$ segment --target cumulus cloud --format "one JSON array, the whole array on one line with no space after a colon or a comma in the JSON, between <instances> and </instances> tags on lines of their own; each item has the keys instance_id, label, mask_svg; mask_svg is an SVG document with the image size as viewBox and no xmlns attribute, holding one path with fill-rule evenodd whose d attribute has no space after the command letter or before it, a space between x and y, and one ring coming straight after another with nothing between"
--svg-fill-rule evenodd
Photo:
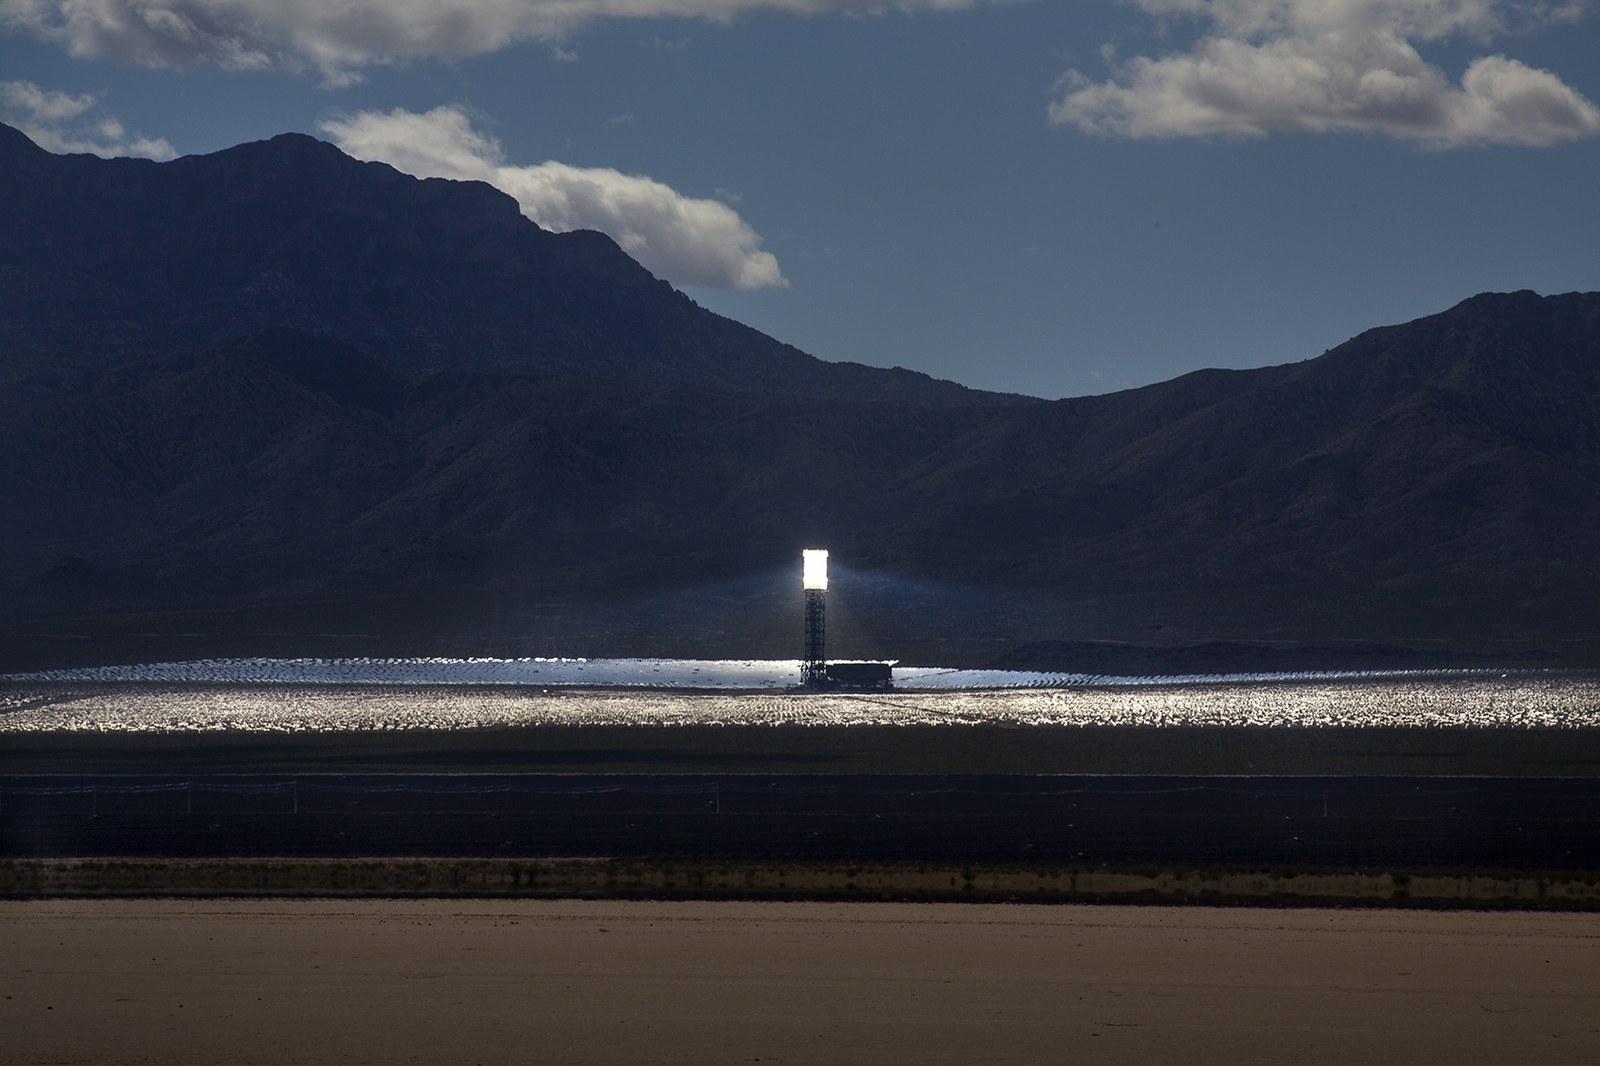
<instances>
[{"instance_id":1,"label":"cumulus cloud","mask_svg":"<svg viewBox=\"0 0 1600 1066\"><path fill-rule=\"evenodd\" d=\"M59 42L75 56L102 56L153 67L212 64L234 69L310 64L333 86L357 80L360 66L405 57L457 57L494 51L521 39L557 40L590 20L605 17L698 17L721 21L748 10L807 12L881 9L883 0L0 0L0 24ZM977 0L901 0L902 7L962 8Z\"/></svg>"},{"instance_id":2,"label":"cumulus cloud","mask_svg":"<svg viewBox=\"0 0 1600 1066\"><path fill-rule=\"evenodd\" d=\"M73 95L65 92L43 90L31 81L0 82L0 106L8 120L42 148L55 153L91 153L102 157L135 156L163 160L173 158L177 153L165 139L129 137L121 122L110 116L96 113L97 98L90 94Z\"/></svg>"},{"instance_id":3,"label":"cumulus cloud","mask_svg":"<svg viewBox=\"0 0 1600 1066\"><path fill-rule=\"evenodd\" d=\"M1480 144L1547 145L1600 133L1600 109L1553 74L1499 54L1472 59L1458 84L1421 58L1415 44L1456 36L1487 42L1511 30L1509 8L1498 0L1136 0L1140 7L1164 19L1188 15L1209 21L1209 28L1186 53L1119 61L1108 53L1114 77L1098 84L1074 70L1064 77L1065 94L1050 107L1050 120L1102 135L1145 138L1219 135L1256 138L1272 132L1364 131L1441 148ZM1580 19L1582 4L1517 9L1523 23Z\"/></svg>"},{"instance_id":4,"label":"cumulus cloud","mask_svg":"<svg viewBox=\"0 0 1600 1066\"><path fill-rule=\"evenodd\" d=\"M647 177L628 175L606 168L577 168L553 161L524 167L505 164L499 143L474 129L467 115L460 108L440 107L421 115L398 108L387 114L369 111L322 122L321 127L345 151L360 159L380 160L415 176L486 181L517 199L525 215L545 228L560 232L591 228L605 233L654 274L680 286L739 289L787 285L772 254L760 250L761 238L727 205L715 200L691 198Z\"/></svg>"}]
</instances>

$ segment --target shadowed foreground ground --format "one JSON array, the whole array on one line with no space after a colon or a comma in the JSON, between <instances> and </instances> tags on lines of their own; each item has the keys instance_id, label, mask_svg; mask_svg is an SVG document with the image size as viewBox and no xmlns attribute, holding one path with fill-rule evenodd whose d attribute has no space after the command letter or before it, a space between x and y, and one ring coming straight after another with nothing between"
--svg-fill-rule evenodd
<instances>
[{"instance_id":1,"label":"shadowed foreground ground","mask_svg":"<svg viewBox=\"0 0 1600 1066\"><path fill-rule=\"evenodd\" d=\"M0 902L0 1064L90 1060L102 1063L699 1063L1106 1063L1593 1062L1600 1058L1600 970L1593 967L1600 915L997 905L530 901L163 901Z\"/></svg>"}]
</instances>

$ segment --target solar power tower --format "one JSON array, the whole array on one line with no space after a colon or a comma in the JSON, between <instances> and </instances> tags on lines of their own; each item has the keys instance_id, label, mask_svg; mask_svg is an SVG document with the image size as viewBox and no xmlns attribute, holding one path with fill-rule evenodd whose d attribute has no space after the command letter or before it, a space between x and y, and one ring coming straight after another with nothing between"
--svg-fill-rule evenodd
<instances>
[{"instance_id":1,"label":"solar power tower","mask_svg":"<svg viewBox=\"0 0 1600 1066\"><path fill-rule=\"evenodd\" d=\"M801 682L804 687L825 687L828 679L825 652L825 617L828 551L823 549L808 549L802 551L803 567L803 586L805 593L805 625L804 656L802 661Z\"/></svg>"}]
</instances>

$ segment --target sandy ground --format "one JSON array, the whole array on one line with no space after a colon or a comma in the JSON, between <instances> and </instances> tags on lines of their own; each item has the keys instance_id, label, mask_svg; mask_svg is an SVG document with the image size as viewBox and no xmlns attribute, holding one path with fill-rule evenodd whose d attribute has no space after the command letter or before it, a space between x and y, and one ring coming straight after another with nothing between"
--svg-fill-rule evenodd
<instances>
[{"instance_id":1,"label":"sandy ground","mask_svg":"<svg viewBox=\"0 0 1600 1066\"><path fill-rule=\"evenodd\" d=\"M1407 1063L1600 1063L1600 914L1577 914L925 904L705 903L536 901L158 901L0 902L0 1063L665 1063L710 1066L737 1063Z\"/></svg>"}]
</instances>

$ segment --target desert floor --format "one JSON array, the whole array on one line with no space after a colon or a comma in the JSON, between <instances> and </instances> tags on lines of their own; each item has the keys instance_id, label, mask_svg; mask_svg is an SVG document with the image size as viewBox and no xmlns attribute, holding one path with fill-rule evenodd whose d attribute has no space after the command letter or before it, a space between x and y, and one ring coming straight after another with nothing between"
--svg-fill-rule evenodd
<instances>
[{"instance_id":1,"label":"desert floor","mask_svg":"<svg viewBox=\"0 0 1600 1066\"><path fill-rule=\"evenodd\" d=\"M985 1063L1585 1063L1600 1062L1600 914L1001 905L550 901L94 901L0 902L0 1063L688 1063Z\"/></svg>"}]
</instances>

